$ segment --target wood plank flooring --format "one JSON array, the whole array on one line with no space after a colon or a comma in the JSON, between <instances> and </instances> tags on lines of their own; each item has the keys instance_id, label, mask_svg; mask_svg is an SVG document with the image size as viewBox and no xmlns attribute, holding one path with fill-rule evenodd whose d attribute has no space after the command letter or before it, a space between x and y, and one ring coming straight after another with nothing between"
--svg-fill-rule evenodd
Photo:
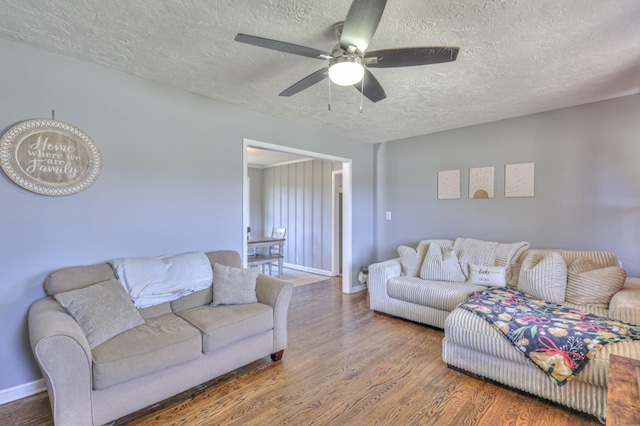
<instances>
[{"instance_id":1,"label":"wood plank flooring","mask_svg":"<svg viewBox=\"0 0 640 426\"><path fill-rule=\"evenodd\" d=\"M441 359L442 330L375 313L368 309L368 292L347 295L341 293L341 282L338 278L295 288L289 316L289 344L282 361L274 363L267 357L160 403L116 421L115 425L151 426L156 425L497 425L600 425L596 419L492 383L476 380L448 369ZM48 399L45 393L0 406L0 425L52 425Z\"/></svg>"}]
</instances>

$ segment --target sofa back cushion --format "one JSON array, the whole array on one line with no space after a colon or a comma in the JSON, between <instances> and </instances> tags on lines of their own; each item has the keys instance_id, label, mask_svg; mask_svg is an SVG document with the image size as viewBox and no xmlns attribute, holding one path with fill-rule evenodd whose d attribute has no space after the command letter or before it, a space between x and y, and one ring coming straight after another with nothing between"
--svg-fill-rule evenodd
<instances>
[{"instance_id":1,"label":"sofa back cushion","mask_svg":"<svg viewBox=\"0 0 640 426\"><path fill-rule=\"evenodd\" d=\"M53 272L45 279L44 288L47 295L52 296L58 293L79 289L95 284L116 278L112 268L107 264L98 264L96 265L68 267Z\"/></svg>"},{"instance_id":2,"label":"sofa back cushion","mask_svg":"<svg viewBox=\"0 0 640 426\"><path fill-rule=\"evenodd\" d=\"M582 251L574 250L552 249L533 249L533 248L525 251L520 255L517 263L521 264L529 253L533 251L544 254L551 252L555 252L560 254L568 267L576 260L582 257L585 257L591 260L597 265L602 268L612 266L620 266L616 255L613 253L597 251Z\"/></svg>"},{"instance_id":3,"label":"sofa back cushion","mask_svg":"<svg viewBox=\"0 0 640 426\"><path fill-rule=\"evenodd\" d=\"M514 271L515 261L520 257L521 253L529 248L529 242L504 243L485 241L468 238L457 238L454 243L453 249L458 257L461 268L466 277L469 278L469 264L484 266L498 266L505 267L505 274L508 285L513 286L517 284L517 277L513 274L519 272Z\"/></svg>"},{"instance_id":4,"label":"sofa back cushion","mask_svg":"<svg viewBox=\"0 0 640 426\"><path fill-rule=\"evenodd\" d=\"M82 288L105 281L116 278L112 268L106 263L92 265L67 267L53 272L45 279L44 288L47 295L52 296L58 293ZM211 292L211 288L186 296L181 299L171 302L171 306L174 311L180 310L211 303L212 299ZM242 263L240 255L236 250L219 250L205 253L209 259L212 265L218 263L229 266L240 267Z\"/></svg>"}]
</instances>

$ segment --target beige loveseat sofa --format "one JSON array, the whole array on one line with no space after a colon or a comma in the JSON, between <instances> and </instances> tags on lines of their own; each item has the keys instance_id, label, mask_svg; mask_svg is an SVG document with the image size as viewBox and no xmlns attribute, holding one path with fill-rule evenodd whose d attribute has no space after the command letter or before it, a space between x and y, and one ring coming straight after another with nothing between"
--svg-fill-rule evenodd
<instances>
[{"instance_id":1,"label":"beige loveseat sofa","mask_svg":"<svg viewBox=\"0 0 640 426\"><path fill-rule=\"evenodd\" d=\"M171 301L138 310L143 322L99 344L92 347L80 325L56 299L73 290L96 287L97 283L111 283L115 278L114 269L108 264L66 268L50 274L45 283L46 297L33 303L28 318L30 339L33 352L44 376L56 425L101 425L133 412L269 355L278 361L287 345L287 318L293 285L269 276L259 274L255 283L255 303L210 306L216 291L211 286ZM236 251L216 251L205 254L212 266L226 265L239 268L242 260Z\"/></svg>"},{"instance_id":2,"label":"beige loveseat sofa","mask_svg":"<svg viewBox=\"0 0 640 426\"><path fill-rule=\"evenodd\" d=\"M605 419L608 377L608 361L611 354L640 359L640 340L605 344L575 377L561 387L555 383L488 321L460 306L471 294L488 288L466 282L427 281L411 275L417 270L405 252L404 257L374 264L369 267L369 289L372 309L444 329L443 359L449 366L477 377L487 378L583 412ZM526 245L511 258L507 283L510 287L522 290L526 285L520 281L522 265L535 255L539 261L552 252L560 256L569 271L577 260L589 259L597 268L590 272L609 271L616 274L620 289L608 290L608 306L601 303L572 303L564 299L588 301L587 293L593 291L597 293L610 283L596 279L590 281L588 291L575 294L566 291L566 271L564 285L558 297L564 300L561 304L578 310L634 324L640 324L640 280L627 277L613 253L558 250L533 250ZM441 240L425 240L420 243L413 263L421 262L419 251L434 243L442 245ZM403 293L397 289L403 282L405 286Z\"/></svg>"}]
</instances>

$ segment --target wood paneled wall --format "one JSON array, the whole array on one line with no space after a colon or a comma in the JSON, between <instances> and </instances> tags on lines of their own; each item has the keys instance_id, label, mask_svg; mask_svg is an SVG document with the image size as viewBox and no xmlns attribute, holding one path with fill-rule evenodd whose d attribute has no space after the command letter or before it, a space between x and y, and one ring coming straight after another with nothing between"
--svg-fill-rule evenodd
<instances>
[{"instance_id":1,"label":"wood paneled wall","mask_svg":"<svg viewBox=\"0 0 640 426\"><path fill-rule=\"evenodd\" d=\"M331 271L332 235L332 170L341 170L341 164L319 160L311 160L271 168L263 169L263 204L264 208L263 227L266 234L274 226L287 228L287 240L285 246L285 263L293 264L324 271Z\"/></svg>"},{"instance_id":2,"label":"wood paneled wall","mask_svg":"<svg viewBox=\"0 0 640 426\"><path fill-rule=\"evenodd\" d=\"M262 236L266 234L266 231L263 227L264 208L263 201L263 169L257 168L248 168L248 175L250 179L249 198L250 196L249 205L249 223L251 227L251 234L254 236Z\"/></svg>"}]
</instances>

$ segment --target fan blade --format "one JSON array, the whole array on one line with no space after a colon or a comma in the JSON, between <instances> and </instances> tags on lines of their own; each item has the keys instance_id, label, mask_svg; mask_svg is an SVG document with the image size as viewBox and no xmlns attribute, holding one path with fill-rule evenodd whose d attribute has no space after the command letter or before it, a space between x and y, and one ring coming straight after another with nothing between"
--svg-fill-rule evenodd
<instances>
[{"instance_id":1,"label":"fan blade","mask_svg":"<svg viewBox=\"0 0 640 426\"><path fill-rule=\"evenodd\" d=\"M378 81L370 71L365 68L365 74L363 78L363 83L357 83L353 86L371 101L375 103L386 98L386 94L384 90ZM361 87L364 83L364 89Z\"/></svg>"},{"instance_id":2,"label":"fan blade","mask_svg":"<svg viewBox=\"0 0 640 426\"><path fill-rule=\"evenodd\" d=\"M236 34L235 41L269 49L302 56L320 59L332 59L332 54L317 49L280 41L254 36L243 34Z\"/></svg>"},{"instance_id":3,"label":"fan blade","mask_svg":"<svg viewBox=\"0 0 640 426\"><path fill-rule=\"evenodd\" d=\"M386 5L386 0L354 0L345 19L340 39L340 45L346 52L350 46L355 46L361 52L366 51L377 28Z\"/></svg>"},{"instance_id":4,"label":"fan blade","mask_svg":"<svg viewBox=\"0 0 640 426\"><path fill-rule=\"evenodd\" d=\"M328 77L328 66L315 72L304 78L291 86L279 94L279 96L291 96L300 92L323 80Z\"/></svg>"},{"instance_id":5,"label":"fan blade","mask_svg":"<svg viewBox=\"0 0 640 426\"><path fill-rule=\"evenodd\" d=\"M414 47L410 48L389 49L367 52L365 56L366 67L377 68L403 67L433 64L456 61L459 49L458 47ZM368 62L367 59L377 58L378 61Z\"/></svg>"}]
</instances>

